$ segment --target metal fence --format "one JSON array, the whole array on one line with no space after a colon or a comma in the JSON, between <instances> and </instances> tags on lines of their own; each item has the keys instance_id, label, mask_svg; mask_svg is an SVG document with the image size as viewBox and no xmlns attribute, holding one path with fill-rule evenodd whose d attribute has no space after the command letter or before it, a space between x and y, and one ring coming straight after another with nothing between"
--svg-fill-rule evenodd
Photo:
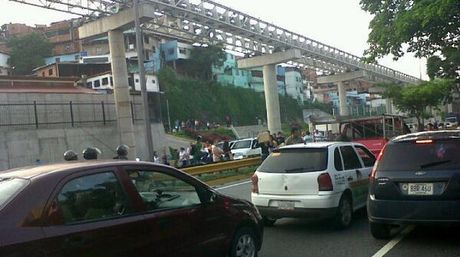
<instances>
[{"instance_id":1,"label":"metal fence","mask_svg":"<svg viewBox=\"0 0 460 257\"><path fill-rule=\"evenodd\" d=\"M69 126L73 127L88 124L98 124L105 125L116 121L116 110L115 103L108 103L103 101L93 103L73 102L73 101L62 103L39 103L35 101L32 103L4 104L0 104L0 128L23 127L34 127L36 128L54 126ZM142 104L131 102L131 112L133 119L133 123L137 121L142 121Z\"/></svg>"}]
</instances>

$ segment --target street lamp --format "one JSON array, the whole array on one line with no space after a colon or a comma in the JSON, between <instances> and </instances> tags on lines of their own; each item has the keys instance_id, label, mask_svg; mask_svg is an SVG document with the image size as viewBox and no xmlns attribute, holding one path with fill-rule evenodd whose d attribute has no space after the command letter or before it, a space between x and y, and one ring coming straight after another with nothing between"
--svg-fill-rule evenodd
<instances>
[{"instance_id":1,"label":"street lamp","mask_svg":"<svg viewBox=\"0 0 460 257\"><path fill-rule=\"evenodd\" d=\"M152 139L149 109L148 101L148 97L146 87L145 71L144 62L144 53L142 32L141 31L139 17L139 0L133 0L133 5L135 20L135 24L136 44L138 60L140 82L141 90L141 94L143 102L144 110L144 116L145 132L147 144L147 150L148 160L153 161L153 144Z\"/></svg>"}]
</instances>

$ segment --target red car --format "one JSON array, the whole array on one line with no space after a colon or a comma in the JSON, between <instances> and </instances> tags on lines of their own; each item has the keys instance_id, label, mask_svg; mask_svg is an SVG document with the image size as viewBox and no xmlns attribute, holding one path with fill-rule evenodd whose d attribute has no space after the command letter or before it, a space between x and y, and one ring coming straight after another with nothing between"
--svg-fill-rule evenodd
<instances>
[{"instance_id":1,"label":"red car","mask_svg":"<svg viewBox=\"0 0 460 257\"><path fill-rule=\"evenodd\" d=\"M240 256L255 257L262 246L263 228L260 214L250 202L232 198L222 195L198 180L174 168L143 162L121 161L97 161L95 162L71 162L41 166L21 168L0 172L0 256L5 257L15 256L42 257L63 256L67 257L158 256L200 256Z\"/></svg>"}]
</instances>

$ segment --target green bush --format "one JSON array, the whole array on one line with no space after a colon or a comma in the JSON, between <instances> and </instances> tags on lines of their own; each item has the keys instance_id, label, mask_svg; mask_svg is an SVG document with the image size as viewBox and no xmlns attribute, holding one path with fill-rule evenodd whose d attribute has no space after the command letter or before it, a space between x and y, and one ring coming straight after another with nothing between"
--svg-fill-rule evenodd
<instances>
[{"instance_id":1,"label":"green bush","mask_svg":"<svg viewBox=\"0 0 460 257\"><path fill-rule=\"evenodd\" d=\"M171 121L173 125L176 120L183 121L191 119L195 119L219 123L225 126L225 118L228 114L232 119L233 125L252 125L256 124L256 117L266 120L266 112L264 94L250 89L228 86L223 86L216 82L212 81L202 81L178 76L171 68L166 67L159 72L159 79L161 90L164 91L169 102L169 109ZM283 123L302 123L302 110L304 106L299 105L297 101L288 96L280 96L280 106L281 118ZM162 102L162 112L163 122L167 125L167 117L165 99Z\"/></svg>"}]
</instances>

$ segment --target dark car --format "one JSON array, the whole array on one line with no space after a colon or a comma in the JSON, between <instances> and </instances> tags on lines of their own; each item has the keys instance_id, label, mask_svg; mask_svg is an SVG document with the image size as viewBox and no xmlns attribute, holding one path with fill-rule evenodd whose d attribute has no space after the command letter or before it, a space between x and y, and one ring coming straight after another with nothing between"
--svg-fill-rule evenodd
<instances>
[{"instance_id":1,"label":"dark car","mask_svg":"<svg viewBox=\"0 0 460 257\"><path fill-rule=\"evenodd\" d=\"M460 130L453 131L430 131L410 134L398 137L392 140L387 144L378 157L370 178L370 187L367 208L371 232L375 238L387 238L391 236L391 228L402 224L425 223L445 223L460 222Z\"/></svg>"},{"instance_id":2,"label":"dark car","mask_svg":"<svg viewBox=\"0 0 460 257\"><path fill-rule=\"evenodd\" d=\"M29 167L0 172L0 257L19 256L74 257L89 256L107 257L118 256L201 256L243 256L254 257L261 248L263 233L261 217L256 208L248 201L234 199L221 194L191 176L170 167L143 162L122 161L70 162L43 166Z\"/></svg>"}]
</instances>

